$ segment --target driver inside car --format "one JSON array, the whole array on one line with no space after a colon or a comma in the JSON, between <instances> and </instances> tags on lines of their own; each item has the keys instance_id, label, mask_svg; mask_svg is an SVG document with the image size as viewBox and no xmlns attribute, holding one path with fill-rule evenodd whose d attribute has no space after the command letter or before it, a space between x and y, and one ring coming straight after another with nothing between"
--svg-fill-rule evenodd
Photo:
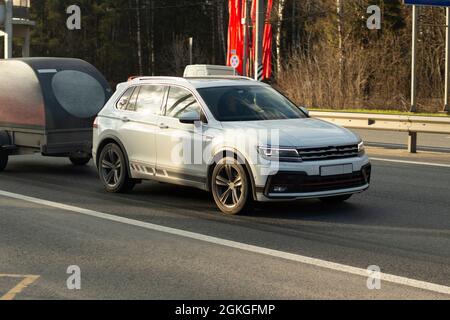
<instances>
[{"instance_id":1,"label":"driver inside car","mask_svg":"<svg viewBox=\"0 0 450 320\"><path fill-rule=\"evenodd\" d=\"M223 95L219 102L219 106L218 111L221 117L232 120L244 116L254 116L255 112L254 112L249 104L245 101L239 97L239 92L232 91Z\"/></svg>"}]
</instances>

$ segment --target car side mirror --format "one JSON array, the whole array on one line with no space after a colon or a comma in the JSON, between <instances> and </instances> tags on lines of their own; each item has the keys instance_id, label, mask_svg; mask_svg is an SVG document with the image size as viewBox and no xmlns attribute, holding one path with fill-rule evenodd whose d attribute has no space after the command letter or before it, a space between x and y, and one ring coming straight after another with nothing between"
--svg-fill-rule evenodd
<instances>
[{"instance_id":1,"label":"car side mirror","mask_svg":"<svg viewBox=\"0 0 450 320\"><path fill-rule=\"evenodd\" d=\"M190 111L182 114L179 119L180 123L187 124L195 124L196 122L200 122L202 121L201 116L197 111Z\"/></svg>"},{"instance_id":2,"label":"car side mirror","mask_svg":"<svg viewBox=\"0 0 450 320\"><path fill-rule=\"evenodd\" d=\"M308 109L304 107L300 107L301 111L307 115L309 118L310 114L310 113Z\"/></svg>"}]
</instances>

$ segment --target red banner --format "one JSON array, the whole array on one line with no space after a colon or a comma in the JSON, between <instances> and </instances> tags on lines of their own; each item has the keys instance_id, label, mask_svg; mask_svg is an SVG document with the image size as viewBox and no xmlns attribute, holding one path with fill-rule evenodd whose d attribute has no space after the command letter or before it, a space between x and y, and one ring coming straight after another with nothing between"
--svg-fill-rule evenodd
<instances>
[{"instance_id":1,"label":"red banner","mask_svg":"<svg viewBox=\"0 0 450 320\"><path fill-rule=\"evenodd\" d=\"M254 49L256 33L254 28L252 35L249 39L248 47L244 49L244 43L245 29L242 23L242 19L245 18L246 7L246 0L229 0L229 17L228 42L227 65L235 68L240 75L247 74L247 69L244 73L243 66L244 52L247 50L251 62L255 62L255 47ZM264 69L263 76L263 80L272 77L272 43L273 33L272 26L270 22L271 14L273 7L273 0L268 0L267 6L266 19L264 28L263 43L263 65ZM256 22L256 0L252 1L251 14L251 18L254 27ZM250 62L248 65L250 70Z\"/></svg>"},{"instance_id":2,"label":"red banner","mask_svg":"<svg viewBox=\"0 0 450 320\"><path fill-rule=\"evenodd\" d=\"M273 35L272 24L270 23L271 15L273 4L273 0L268 0L268 2L264 32L263 47L263 67L264 65L263 79L269 79L272 74L272 43Z\"/></svg>"},{"instance_id":3,"label":"red banner","mask_svg":"<svg viewBox=\"0 0 450 320\"><path fill-rule=\"evenodd\" d=\"M242 19L245 14L243 7L245 4L245 0L229 0L229 18L228 41L227 65L235 68L239 74L243 74L243 67L242 60L243 62L244 42L244 29L242 25Z\"/></svg>"}]
</instances>

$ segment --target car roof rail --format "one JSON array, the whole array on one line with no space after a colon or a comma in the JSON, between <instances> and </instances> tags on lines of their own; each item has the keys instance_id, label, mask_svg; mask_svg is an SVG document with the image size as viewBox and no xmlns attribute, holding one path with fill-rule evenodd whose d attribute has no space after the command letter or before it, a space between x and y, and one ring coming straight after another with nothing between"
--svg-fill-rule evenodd
<instances>
[{"instance_id":1,"label":"car roof rail","mask_svg":"<svg viewBox=\"0 0 450 320\"><path fill-rule=\"evenodd\" d=\"M210 80L214 79L221 80L238 80L257 81L254 79L249 77L243 76L236 76L218 75L216 76L213 75L209 76L198 76L186 77L183 79L192 80Z\"/></svg>"},{"instance_id":2,"label":"car roof rail","mask_svg":"<svg viewBox=\"0 0 450 320\"><path fill-rule=\"evenodd\" d=\"M136 81L155 80L167 80L165 81L174 80L180 80L185 81L187 80L181 77L160 76L131 76L133 77L129 77L128 81Z\"/></svg>"}]
</instances>

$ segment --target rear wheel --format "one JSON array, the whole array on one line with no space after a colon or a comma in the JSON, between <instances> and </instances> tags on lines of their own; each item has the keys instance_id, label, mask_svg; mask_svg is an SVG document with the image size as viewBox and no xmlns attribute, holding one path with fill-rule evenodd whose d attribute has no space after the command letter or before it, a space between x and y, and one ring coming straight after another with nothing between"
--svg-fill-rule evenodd
<instances>
[{"instance_id":1,"label":"rear wheel","mask_svg":"<svg viewBox=\"0 0 450 320\"><path fill-rule=\"evenodd\" d=\"M344 195L340 196L330 197L320 198L320 199L322 202L332 204L336 204L344 202L350 199L353 195Z\"/></svg>"},{"instance_id":2,"label":"rear wheel","mask_svg":"<svg viewBox=\"0 0 450 320\"><path fill-rule=\"evenodd\" d=\"M9 158L7 153L3 151L0 151L0 172L4 171L8 163L8 158Z\"/></svg>"},{"instance_id":3,"label":"rear wheel","mask_svg":"<svg viewBox=\"0 0 450 320\"><path fill-rule=\"evenodd\" d=\"M211 179L211 188L215 202L218 207L223 213L231 215L237 215L248 209L251 202L250 197L251 193L249 180L244 167L232 158L224 158L217 164L213 171Z\"/></svg>"},{"instance_id":4,"label":"rear wheel","mask_svg":"<svg viewBox=\"0 0 450 320\"><path fill-rule=\"evenodd\" d=\"M79 158L69 157L70 160L74 166L83 166L87 164L91 159L91 157Z\"/></svg>"},{"instance_id":5,"label":"rear wheel","mask_svg":"<svg viewBox=\"0 0 450 320\"><path fill-rule=\"evenodd\" d=\"M134 187L136 183L134 180L129 177L127 160L119 145L112 143L105 146L102 150L99 157L98 167L100 178L107 191L113 193L123 193L131 191Z\"/></svg>"}]
</instances>

